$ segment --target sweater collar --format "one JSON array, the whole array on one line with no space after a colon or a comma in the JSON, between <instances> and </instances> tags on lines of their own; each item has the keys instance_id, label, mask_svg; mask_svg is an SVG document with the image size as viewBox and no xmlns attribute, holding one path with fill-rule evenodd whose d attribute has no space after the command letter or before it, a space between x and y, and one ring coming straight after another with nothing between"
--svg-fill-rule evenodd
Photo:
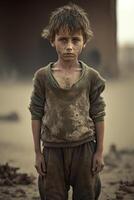
<instances>
[{"instance_id":1,"label":"sweater collar","mask_svg":"<svg viewBox=\"0 0 134 200\"><path fill-rule=\"evenodd\" d=\"M67 91L73 89L76 85L80 83L81 79L82 80L85 73L86 65L84 62L80 61L79 62L82 69L82 72L79 78L69 89L67 88L68 89L64 88L61 88L59 84L53 75L52 71L52 67L54 64L54 62L49 63L48 66L48 76L50 77L48 77L50 81L53 85L53 86L62 90Z\"/></svg>"}]
</instances>

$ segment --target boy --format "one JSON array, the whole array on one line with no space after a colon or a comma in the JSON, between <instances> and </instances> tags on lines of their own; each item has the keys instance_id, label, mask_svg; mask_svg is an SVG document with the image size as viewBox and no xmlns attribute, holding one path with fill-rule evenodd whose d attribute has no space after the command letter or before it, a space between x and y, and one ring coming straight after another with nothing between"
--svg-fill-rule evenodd
<instances>
[{"instance_id":1,"label":"boy","mask_svg":"<svg viewBox=\"0 0 134 200\"><path fill-rule=\"evenodd\" d=\"M32 116L32 129L34 141L35 153L35 166L39 175L38 183L40 195L42 200L67 200L70 184L73 189L73 200L93 200L98 199L101 188L99 174L104 165L102 156L103 148L105 104L103 99L100 95L104 89L105 85L105 82L98 72L94 70L81 61L78 60L78 57L92 35L89 22L85 12L79 6L72 4L57 9L51 15L48 27L43 30L43 37L49 39L51 44L56 50L58 57L57 61L50 63L45 67L40 68L35 74L34 79L34 88L32 94L29 108ZM40 141L42 141L43 146L43 150L41 151Z\"/></svg>"}]
</instances>

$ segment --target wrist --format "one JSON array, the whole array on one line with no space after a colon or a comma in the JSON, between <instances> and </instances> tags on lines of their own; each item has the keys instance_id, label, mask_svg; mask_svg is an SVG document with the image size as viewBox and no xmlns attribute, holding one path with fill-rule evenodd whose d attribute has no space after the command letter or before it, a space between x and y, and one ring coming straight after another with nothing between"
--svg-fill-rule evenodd
<instances>
[{"instance_id":1,"label":"wrist","mask_svg":"<svg viewBox=\"0 0 134 200\"><path fill-rule=\"evenodd\" d=\"M41 154L41 150L35 150L35 153L36 155Z\"/></svg>"},{"instance_id":2,"label":"wrist","mask_svg":"<svg viewBox=\"0 0 134 200\"><path fill-rule=\"evenodd\" d=\"M103 148L97 148L96 151L96 153L101 154L103 154Z\"/></svg>"}]
</instances>

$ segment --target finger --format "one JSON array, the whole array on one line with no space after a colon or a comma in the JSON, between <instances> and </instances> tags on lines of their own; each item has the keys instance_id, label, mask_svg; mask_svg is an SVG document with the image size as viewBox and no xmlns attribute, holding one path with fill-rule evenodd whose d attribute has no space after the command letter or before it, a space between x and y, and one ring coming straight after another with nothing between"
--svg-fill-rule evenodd
<instances>
[{"instance_id":1,"label":"finger","mask_svg":"<svg viewBox=\"0 0 134 200\"><path fill-rule=\"evenodd\" d=\"M41 169L41 163L40 165L36 166L35 167L39 175L43 176L44 174Z\"/></svg>"},{"instance_id":2,"label":"finger","mask_svg":"<svg viewBox=\"0 0 134 200\"><path fill-rule=\"evenodd\" d=\"M99 165L98 163L97 169L97 173L102 171L104 167L104 164L100 163Z\"/></svg>"},{"instance_id":3,"label":"finger","mask_svg":"<svg viewBox=\"0 0 134 200\"><path fill-rule=\"evenodd\" d=\"M96 164L96 167L94 171L93 170L93 175L96 175L98 173L98 169Z\"/></svg>"},{"instance_id":4,"label":"finger","mask_svg":"<svg viewBox=\"0 0 134 200\"><path fill-rule=\"evenodd\" d=\"M92 171L95 172L96 171L96 167L97 163L96 159L94 157L93 162Z\"/></svg>"},{"instance_id":5,"label":"finger","mask_svg":"<svg viewBox=\"0 0 134 200\"><path fill-rule=\"evenodd\" d=\"M101 170L101 163L98 163L96 171L96 173L99 173Z\"/></svg>"},{"instance_id":6,"label":"finger","mask_svg":"<svg viewBox=\"0 0 134 200\"><path fill-rule=\"evenodd\" d=\"M46 172L46 165L44 159L42 162L42 170L45 174Z\"/></svg>"},{"instance_id":7,"label":"finger","mask_svg":"<svg viewBox=\"0 0 134 200\"><path fill-rule=\"evenodd\" d=\"M39 174L43 176L44 174L45 176L45 174L42 169L42 164L40 163L38 170L39 170Z\"/></svg>"},{"instance_id":8,"label":"finger","mask_svg":"<svg viewBox=\"0 0 134 200\"><path fill-rule=\"evenodd\" d=\"M35 168L39 175L39 171L37 166L35 166Z\"/></svg>"},{"instance_id":9,"label":"finger","mask_svg":"<svg viewBox=\"0 0 134 200\"><path fill-rule=\"evenodd\" d=\"M101 171L102 171L104 167L104 163L102 164L101 165Z\"/></svg>"}]
</instances>

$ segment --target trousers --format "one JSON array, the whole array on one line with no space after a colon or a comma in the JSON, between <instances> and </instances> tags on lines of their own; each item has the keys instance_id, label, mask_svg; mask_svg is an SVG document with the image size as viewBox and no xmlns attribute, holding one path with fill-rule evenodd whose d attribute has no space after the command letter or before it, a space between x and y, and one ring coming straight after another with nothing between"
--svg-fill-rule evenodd
<instances>
[{"instance_id":1,"label":"trousers","mask_svg":"<svg viewBox=\"0 0 134 200\"><path fill-rule=\"evenodd\" d=\"M99 173L97 175L93 175L91 169L92 169L92 165L93 155L94 154L96 149L96 145L95 141L91 141L86 143L79 146L73 147L54 148L46 147L43 148L43 153L45 161L46 167L46 172L45 176L38 176L38 184L39 192L41 200L67 200L68 198L68 192L71 185L73 190L72 195L72 199L75 200L98 200L101 190L101 182L100 178Z\"/></svg>"}]
</instances>

